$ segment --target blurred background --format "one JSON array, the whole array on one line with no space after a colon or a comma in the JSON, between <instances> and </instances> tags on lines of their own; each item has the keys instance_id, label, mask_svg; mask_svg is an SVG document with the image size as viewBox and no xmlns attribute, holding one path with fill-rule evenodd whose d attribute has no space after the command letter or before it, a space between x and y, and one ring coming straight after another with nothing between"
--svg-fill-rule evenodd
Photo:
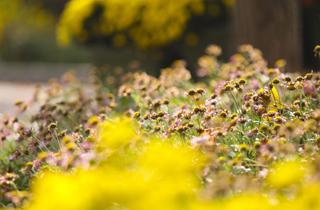
<instances>
[{"instance_id":1,"label":"blurred background","mask_svg":"<svg viewBox=\"0 0 320 210\"><path fill-rule=\"evenodd\" d=\"M8 103L12 97L22 97L28 94L28 86L24 83L43 82L53 77L57 77L67 70L73 70L84 78L93 66L102 66L106 69L121 68L125 71L138 69L157 75L160 69L169 65L176 59L183 59L188 61L188 68L193 72L197 65L197 58L202 55L207 45L216 44L222 47L223 53L222 60L227 60L229 56L236 52L237 47L241 44L251 44L260 49L271 66L279 59L285 59L287 63L287 71L293 71L319 70L319 59L315 58L313 50L316 45L320 43L320 0L182 0L65 0L0 0L0 103Z\"/></svg>"}]
</instances>

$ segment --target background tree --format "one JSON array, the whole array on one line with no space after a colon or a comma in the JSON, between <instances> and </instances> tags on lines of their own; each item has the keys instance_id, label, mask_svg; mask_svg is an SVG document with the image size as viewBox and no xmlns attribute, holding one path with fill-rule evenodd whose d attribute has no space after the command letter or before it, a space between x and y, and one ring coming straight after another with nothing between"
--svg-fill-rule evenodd
<instances>
[{"instance_id":1,"label":"background tree","mask_svg":"<svg viewBox=\"0 0 320 210\"><path fill-rule=\"evenodd\" d=\"M288 70L291 71L300 70L302 63L302 49L300 7L301 0L237 0L235 5L233 22L234 20L233 34L236 47L240 44L251 44L260 49L264 54L264 55L271 65L278 59L281 58L286 59L288 63Z\"/></svg>"}]
</instances>

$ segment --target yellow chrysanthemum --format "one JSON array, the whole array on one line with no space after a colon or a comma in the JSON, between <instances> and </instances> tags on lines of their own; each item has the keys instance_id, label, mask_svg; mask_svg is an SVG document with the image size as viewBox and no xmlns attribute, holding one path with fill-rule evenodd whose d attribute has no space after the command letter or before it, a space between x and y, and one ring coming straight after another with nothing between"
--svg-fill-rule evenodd
<instances>
[{"instance_id":1,"label":"yellow chrysanthemum","mask_svg":"<svg viewBox=\"0 0 320 210\"><path fill-rule=\"evenodd\" d=\"M60 44L65 45L69 43L72 38L82 41L86 40L90 34L114 37L114 41L117 46L124 46L126 39L123 32L137 45L142 48L162 45L176 39L183 31L192 13L201 13L203 10L203 0L181 0L177 1L159 0L133 0L129 1L111 0L72 0L67 5L62 15L57 32L57 38Z\"/></svg>"}]
</instances>

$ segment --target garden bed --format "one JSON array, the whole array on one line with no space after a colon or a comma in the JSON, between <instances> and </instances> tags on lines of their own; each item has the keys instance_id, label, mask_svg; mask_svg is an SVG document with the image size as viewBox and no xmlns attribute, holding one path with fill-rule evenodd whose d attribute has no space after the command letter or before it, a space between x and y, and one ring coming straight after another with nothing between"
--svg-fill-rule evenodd
<instances>
[{"instance_id":1,"label":"garden bed","mask_svg":"<svg viewBox=\"0 0 320 210\"><path fill-rule=\"evenodd\" d=\"M0 201L4 207L32 210L53 209L83 210L96 209L164 209L217 209L222 210L319 209L320 182L319 178L320 120L320 74L313 72L302 74L287 74L284 60L278 60L274 66L268 66L260 51L248 45L241 46L238 53L232 56L227 63L218 61L222 49L213 45L208 47L205 55L199 58L197 74L202 80L194 83L184 61L177 61L170 67L162 70L161 75L157 78L142 72L123 74L118 68L113 76L98 78L93 75L86 86L69 72L59 81L50 81L44 89L38 89L31 101L16 101L17 116L1 116L0 179Z\"/></svg>"}]
</instances>

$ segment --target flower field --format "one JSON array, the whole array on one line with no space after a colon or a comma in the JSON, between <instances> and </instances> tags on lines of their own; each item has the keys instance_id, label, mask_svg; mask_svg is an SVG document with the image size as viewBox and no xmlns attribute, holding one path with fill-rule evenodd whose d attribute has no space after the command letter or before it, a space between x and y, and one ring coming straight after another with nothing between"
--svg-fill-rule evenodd
<instances>
[{"instance_id":1,"label":"flower field","mask_svg":"<svg viewBox=\"0 0 320 210\"><path fill-rule=\"evenodd\" d=\"M212 44L198 60L197 76L202 79L194 82L185 61L177 61L170 67L163 69L159 77L150 76L144 72L123 73L117 68L115 74L104 79L93 74L89 85L84 85L71 74L66 74L60 81L50 81L45 88L38 88L31 102L19 101L15 103L17 111L16 116L3 115L0 120L0 201L2 209L42 210L176 210L320 210L320 91L320 74L315 72L296 74L286 72L286 61L278 60L274 66L268 66L260 51L249 45L240 46L238 51L226 63L219 60L221 49ZM319 54L317 46L314 53Z\"/></svg>"}]
</instances>

